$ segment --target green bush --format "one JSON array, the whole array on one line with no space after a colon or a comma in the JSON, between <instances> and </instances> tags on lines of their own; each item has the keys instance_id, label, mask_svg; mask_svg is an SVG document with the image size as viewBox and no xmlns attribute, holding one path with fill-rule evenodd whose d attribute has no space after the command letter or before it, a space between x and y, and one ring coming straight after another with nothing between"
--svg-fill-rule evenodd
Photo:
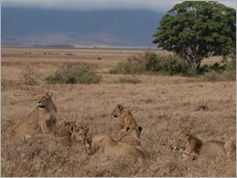
<instances>
[{"instance_id":1,"label":"green bush","mask_svg":"<svg viewBox=\"0 0 237 178\"><path fill-rule=\"evenodd\" d=\"M50 75L50 76L45 77L46 82L49 84L54 84L59 83L57 78L54 76Z\"/></svg>"},{"instance_id":2,"label":"green bush","mask_svg":"<svg viewBox=\"0 0 237 178\"><path fill-rule=\"evenodd\" d=\"M226 68L227 71L232 71L236 72L236 55L233 55L231 58L230 62L227 63Z\"/></svg>"},{"instance_id":3,"label":"green bush","mask_svg":"<svg viewBox=\"0 0 237 178\"><path fill-rule=\"evenodd\" d=\"M188 65L178 57L176 56L167 56L169 57L160 56L154 53L152 53L148 51L143 54L138 56L134 56L130 57L125 61L118 63L116 67L111 70L110 69L110 73L114 73L115 74L119 73L128 74L134 74L153 73L159 73L171 75L179 74L188 75L192 75L193 73Z\"/></svg>"},{"instance_id":4,"label":"green bush","mask_svg":"<svg viewBox=\"0 0 237 178\"><path fill-rule=\"evenodd\" d=\"M118 81L118 83L125 83L136 84L141 83L141 80L137 79L139 78L129 77L120 77Z\"/></svg>"},{"instance_id":5,"label":"green bush","mask_svg":"<svg viewBox=\"0 0 237 178\"><path fill-rule=\"evenodd\" d=\"M156 72L162 73L170 75L182 74L185 75L191 75L192 73L191 68L183 61L177 56L174 56L170 55L166 57L148 53L146 56L147 63L146 64L147 71Z\"/></svg>"},{"instance_id":6,"label":"green bush","mask_svg":"<svg viewBox=\"0 0 237 178\"><path fill-rule=\"evenodd\" d=\"M175 75L192 76L196 76L195 72L189 64L185 61L179 57L175 55L163 56L158 55L149 51L147 51L140 55L130 57L125 61L118 63L116 67L111 70L110 69L110 73L117 74L117 73L128 74L156 74ZM230 61L224 59L219 63L215 63L211 65L206 65L202 66L200 70L201 70L200 74L204 80L212 81L229 80L235 80L236 64L236 59L234 54Z\"/></svg>"},{"instance_id":7,"label":"green bush","mask_svg":"<svg viewBox=\"0 0 237 178\"><path fill-rule=\"evenodd\" d=\"M54 75L52 75L45 77L46 82L49 84L63 83L68 84L84 83L87 84L94 83L98 83L101 81L102 77L96 74L96 70L95 66L83 63L72 63L61 67L56 71Z\"/></svg>"},{"instance_id":8,"label":"green bush","mask_svg":"<svg viewBox=\"0 0 237 178\"><path fill-rule=\"evenodd\" d=\"M220 63L216 63L212 65L208 66L209 65L205 65L201 68L202 70L202 74L201 79L205 81L221 81L232 80L236 80L236 60L235 55L233 55L229 62L227 59L225 59L219 64Z\"/></svg>"},{"instance_id":9,"label":"green bush","mask_svg":"<svg viewBox=\"0 0 237 178\"><path fill-rule=\"evenodd\" d=\"M137 74L144 73L146 69L145 68L145 62L142 57L142 56L137 55L139 56L133 56L129 57L126 61L119 62L116 67L109 71L109 73L114 74L119 74L117 73L124 74Z\"/></svg>"}]
</instances>

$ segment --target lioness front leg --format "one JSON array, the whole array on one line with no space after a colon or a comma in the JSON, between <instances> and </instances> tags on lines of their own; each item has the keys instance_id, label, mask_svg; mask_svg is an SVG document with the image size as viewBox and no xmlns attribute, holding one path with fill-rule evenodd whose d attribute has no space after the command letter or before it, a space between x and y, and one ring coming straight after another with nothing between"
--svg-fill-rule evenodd
<instances>
[{"instance_id":1,"label":"lioness front leg","mask_svg":"<svg viewBox=\"0 0 237 178\"><path fill-rule=\"evenodd\" d=\"M50 114L52 115L49 116L50 121L49 119L49 125L47 125L50 131L53 131L57 129L58 127L58 123L59 125L58 121L57 114L55 114L54 112Z\"/></svg>"},{"instance_id":2,"label":"lioness front leg","mask_svg":"<svg viewBox=\"0 0 237 178\"><path fill-rule=\"evenodd\" d=\"M50 119L49 118L49 115L48 115L46 110L44 109L39 109L39 124L43 133L45 134L49 132L46 122L46 120Z\"/></svg>"},{"instance_id":3,"label":"lioness front leg","mask_svg":"<svg viewBox=\"0 0 237 178\"><path fill-rule=\"evenodd\" d=\"M45 122L43 121L39 121L40 126L43 133L45 134L49 132L49 131Z\"/></svg>"}]
</instances>

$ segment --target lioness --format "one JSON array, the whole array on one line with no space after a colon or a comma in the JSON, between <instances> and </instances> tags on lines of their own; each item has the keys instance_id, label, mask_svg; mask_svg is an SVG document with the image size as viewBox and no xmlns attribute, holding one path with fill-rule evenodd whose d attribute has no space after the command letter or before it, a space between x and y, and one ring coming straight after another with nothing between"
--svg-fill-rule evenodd
<instances>
[{"instance_id":1,"label":"lioness","mask_svg":"<svg viewBox=\"0 0 237 178\"><path fill-rule=\"evenodd\" d=\"M20 119L20 120L13 128L10 134L12 138L22 138L27 139L31 137L35 134L39 132L40 130L44 133L55 130L57 126L58 119L56 106L52 100L52 94L47 93L43 96L42 96L36 106L31 113Z\"/></svg>"},{"instance_id":2,"label":"lioness","mask_svg":"<svg viewBox=\"0 0 237 178\"><path fill-rule=\"evenodd\" d=\"M47 93L41 97L37 104L39 108L43 110L45 112L40 112L40 114L43 113L43 116L41 117L39 117L39 123L43 132L43 133L47 133L47 132L55 130L57 127L58 122L57 109L53 101L52 100L52 93Z\"/></svg>"},{"instance_id":3,"label":"lioness","mask_svg":"<svg viewBox=\"0 0 237 178\"><path fill-rule=\"evenodd\" d=\"M87 135L88 129L85 133L84 139L86 139L83 141L85 145L87 154L90 155L92 155L98 152L101 154L113 155L115 156L132 158L132 159L136 160L139 158L144 158L148 155L147 154L142 148L130 145L124 142L116 141L112 139L109 135L105 134L98 134L92 137L93 138L88 138Z\"/></svg>"},{"instance_id":4,"label":"lioness","mask_svg":"<svg viewBox=\"0 0 237 178\"><path fill-rule=\"evenodd\" d=\"M216 140L204 141L202 141L198 138L192 135L190 131L188 130L183 130L178 136L175 146L171 146L173 147L171 148L182 152L183 158L184 162L185 161L190 158L192 158L192 155L205 155L203 156L212 155L226 155L229 157L233 154L235 153L236 148L236 144L234 141L230 141L224 142Z\"/></svg>"},{"instance_id":5,"label":"lioness","mask_svg":"<svg viewBox=\"0 0 237 178\"><path fill-rule=\"evenodd\" d=\"M118 116L119 120L120 129L126 129L127 127L132 128L137 128L138 126L136 121L132 114L127 108L120 104L116 105L116 106L111 114L113 116L116 118L117 118Z\"/></svg>"}]
</instances>

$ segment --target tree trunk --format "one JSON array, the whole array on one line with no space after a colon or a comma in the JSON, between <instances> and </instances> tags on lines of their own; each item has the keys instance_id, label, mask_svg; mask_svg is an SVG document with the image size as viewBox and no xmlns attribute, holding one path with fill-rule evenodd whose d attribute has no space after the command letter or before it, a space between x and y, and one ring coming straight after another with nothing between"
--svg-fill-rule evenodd
<instances>
[{"instance_id":1,"label":"tree trunk","mask_svg":"<svg viewBox=\"0 0 237 178\"><path fill-rule=\"evenodd\" d=\"M201 70L200 72L200 64L202 63L197 63L199 64L195 64L195 72L196 74L200 74Z\"/></svg>"},{"instance_id":2,"label":"tree trunk","mask_svg":"<svg viewBox=\"0 0 237 178\"><path fill-rule=\"evenodd\" d=\"M195 71L196 74L200 74L201 70L200 69L202 59L198 58L197 57L194 61L194 65Z\"/></svg>"}]
</instances>

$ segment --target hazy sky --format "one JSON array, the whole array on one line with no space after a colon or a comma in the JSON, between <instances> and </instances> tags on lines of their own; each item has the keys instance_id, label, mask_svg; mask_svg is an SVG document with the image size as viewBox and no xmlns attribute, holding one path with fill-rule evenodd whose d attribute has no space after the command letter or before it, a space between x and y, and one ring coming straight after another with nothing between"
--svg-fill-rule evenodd
<instances>
[{"instance_id":1,"label":"hazy sky","mask_svg":"<svg viewBox=\"0 0 237 178\"><path fill-rule=\"evenodd\" d=\"M180 3L183 1L181 0L14 0L2 0L2 6L27 7L33 7L49 9L79 10L106 10L113 9L111 10L118 9L145 9L159 11L166 11L172 8L175 4ZM236 0L221 0L223 1L219 1L219 2L236 9Z\"/></svg>"}]
</instances>

